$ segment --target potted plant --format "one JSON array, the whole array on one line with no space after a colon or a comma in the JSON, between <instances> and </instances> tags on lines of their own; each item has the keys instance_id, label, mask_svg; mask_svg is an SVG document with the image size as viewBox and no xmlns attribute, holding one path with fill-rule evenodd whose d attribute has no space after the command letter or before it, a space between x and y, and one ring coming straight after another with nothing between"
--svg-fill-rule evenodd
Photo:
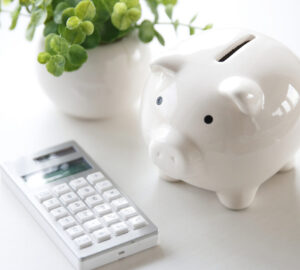
<instances>
[{"instance_id":1,"label":"potted plant","mask_svg":"<svg viewBox=\"0 0 300 270\"><path fill-rule=\"evenodd\" d=\"M212 26L207 24L204 28L192 26L196 16L192 18L187 25L173 19L173 9L178 0L144 0L154 15L152 20L141 18L142 8L139 0L19 0L12 14L11 30L16 27L19 16L23 10L31 15L26 34L26 38L32 41L36 28L40 25L44 25L44 37L40 44L40 52L38 56L38 77L47 94L61 110L71 115L83 118L101 118L108 117L132 108L144 83L148 73L148 64L150 60L149 48L144 44L156 39L163 45L165 44L164 38L156 29L156 25L163 24L159 20L159 6L163 6L170 21L163 23L172 25L175 30L180 26L188 27L190 34L194 34L195 29L207 30Z\"/></svg>"}]
</instances>

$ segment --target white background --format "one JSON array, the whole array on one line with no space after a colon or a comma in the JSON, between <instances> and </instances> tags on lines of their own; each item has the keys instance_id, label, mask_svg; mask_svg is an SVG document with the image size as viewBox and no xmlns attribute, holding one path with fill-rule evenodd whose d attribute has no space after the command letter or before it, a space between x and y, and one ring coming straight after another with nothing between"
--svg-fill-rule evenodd
<instances>
[{"instance_id":1,"label":"white background","mask_svg":"<svg viewBox=\"0 0 300 270\"><path fill-rule=\"evenodd\" d=\"M259 189L255 202L248 210L240 212L228 211L220 205L214 193L204 191L182 183L178 184L167 183L158 179L156 170L149 160L139 129L137 116L128 115L121 118L104 121L82 121L68 117L57 111L44 94L37 82L35 70L37 50L35 41L31 43L24 40L25 19L21 19L17 29L13 32L8 31L9 15L1 14L0 45L0 160L7 160L19 155L28 153L72 139L77 140L139 206L143 209L159 228L160 236L160 246L106 266L102 269L112 270L117 269L192 269L300 269L300 158L297 159L297 169L286 174L276 175ZM212 22L216 27L241 26L263 32L283 42L300 56L300 18L299 14L300 4L298 0L243 0L211 0L203 1L181 0L175 15L186 22L198 11L199 17L196 23L202 25ZM68 262L3 183L0 182L0 270L7 270L72 270ZM170 27L159 28L168 38L170 45L175 38ZM151 45L155 54L161 49L155 43ZM185 31L181 31L180 38L185 37Z\"/></svg>"}]
</instances>

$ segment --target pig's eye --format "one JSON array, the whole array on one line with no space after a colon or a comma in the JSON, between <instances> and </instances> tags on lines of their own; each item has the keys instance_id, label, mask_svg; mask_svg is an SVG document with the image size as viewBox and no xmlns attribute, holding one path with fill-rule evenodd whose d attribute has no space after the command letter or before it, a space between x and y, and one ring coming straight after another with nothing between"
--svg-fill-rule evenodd
<instances>
[{"instance_id":1,"label":"pig's eye","mask_svg":"<svg viewBox=\"0 0 300 270\"><path fill-rule=\"evenodd\" d=\"M210 115L206 115L204 118L204 122L207 124L211 124L213 121L213 117Z\"/></svg>"},{"instance_id":2,"label":"pig's eye","mask_svg":"<svg viewBox=\"0 0 300 270\"><path fill-rule=\"evenodd\" d=\"M160 95L156 100L156 104L159 105L161 105L163 101L163 99Z\"/></svg>"}]
</instances>

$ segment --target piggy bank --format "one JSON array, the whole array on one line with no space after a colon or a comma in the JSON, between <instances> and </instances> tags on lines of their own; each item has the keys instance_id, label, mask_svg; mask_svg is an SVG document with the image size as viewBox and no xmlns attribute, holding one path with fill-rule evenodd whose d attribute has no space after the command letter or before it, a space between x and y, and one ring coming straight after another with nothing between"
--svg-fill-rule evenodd
<instances>
[{"instance_id":1,"label":"piggy bank","mask_svg":"<svg viewBox=\"0 0 300 270\"><path fill-rule=\"evenodd\" d=\"M284 45L264 35L244 29L223 29L206 31L183 42L153 62L151 75L146 85L141 104L141 124L152 161L158 167L161 178L170 181L183 181L197 187L216 192L218 198L223 205L230 209L243 209L248 207L253 201L259 186L277 172L284 172L293 168L293 160L300 143L300 123L299 119L300 63L298 58Z\"/></svg>"}]
</instances>

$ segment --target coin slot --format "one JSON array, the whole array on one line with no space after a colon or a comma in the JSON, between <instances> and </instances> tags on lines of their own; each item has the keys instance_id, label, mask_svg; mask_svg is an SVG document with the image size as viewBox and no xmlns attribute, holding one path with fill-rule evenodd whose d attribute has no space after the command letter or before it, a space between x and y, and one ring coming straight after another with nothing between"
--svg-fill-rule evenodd
<instances>
[{"instance_id":1,"label":"coin slot","mask_svg":"<svg viewBox=\"0 0 300 270\"><path fill-rule=\"evenodd\" d=\"M217 61L220 62L224 62L232 56L243 47L247 44L255 39L255 36L251 35L244 38L239 42L235 45L232 45L230 48L225 51L225 55L220 56Z\"/></svg>"}]
</instances>

